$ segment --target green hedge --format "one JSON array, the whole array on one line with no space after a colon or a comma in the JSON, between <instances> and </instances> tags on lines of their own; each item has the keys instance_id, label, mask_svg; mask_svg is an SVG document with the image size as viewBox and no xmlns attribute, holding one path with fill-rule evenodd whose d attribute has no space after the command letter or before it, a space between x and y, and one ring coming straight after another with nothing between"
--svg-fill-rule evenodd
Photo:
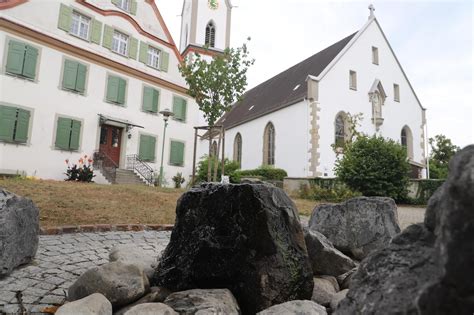
<instances>
[{"instance_id":1,"label":"green hedge","mask_svg":"<svg viewBox=\"0 0 474 315\"><path fill-rule=\"evenodd\" d=\"M286 171L282 169L271 167L273 166L262 166L258 168L250 170L237 170L231 177L231 182L240 182L241 177L253 176L262 178L262 180L274 180L283 181L284 178L288 176Z\"/></svg>"},{"instance_id":2,"label":"green hedge","mask_svg":"<svg viewBox=\"0 0 474 315\"><path fill-rule=\"evenodd\" d=\"M418 183L418 187L414 198L408 198L403 201L409 204L426 205L428 201L434 193L446 180L432 179L425 179L423 180L419 180L413 181Z\"/></svg>"},{"instance_id":3,"label":"green hedge","mask_svg":"<svg viewBox=\"0 0 474 315\"><path fill-rule=\"evenodd\" d=\"M340 181L336 178L315 178L310 180L310 186L302 185L299 192L299 197L304 199L308 199L312 200L330 202L342 202L352 198L357 197L363 195L359 192L353 191L347 187L344 183Z\"/></svg>"}]
</instances>

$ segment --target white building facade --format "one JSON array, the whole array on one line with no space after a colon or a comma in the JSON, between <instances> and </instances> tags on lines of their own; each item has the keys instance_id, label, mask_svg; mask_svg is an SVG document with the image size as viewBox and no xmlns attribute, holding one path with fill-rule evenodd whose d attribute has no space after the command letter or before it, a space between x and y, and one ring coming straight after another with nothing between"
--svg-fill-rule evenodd
<instances>
[{"instance_id":1,"label":"white building facade","mask_svg":"<svg viewBox=\"0 0 474 315\"><path fill-rule=\"evenodd\" d=\"M39 1L8 0L0 2L0 109L0 174L23 174L48 179L65 179L66 159L75 164L83 156L100 158L102 168L132 169L142 161L156 174L163 162L166 182L171 182L171 178L179 172L188 180L192 169L193 129L200 115L194 100L188 97L185 82L178 70L178 65L183 60L153 0L85 0ZM175 115L169 120L164 140L164 117L158 113L168 107ZM141 177L149 175L149 169L142 169L139 173ZM96 182L108 182L98 172ZM164 146L163 161L160 156Z\"/></svg>"},{"instance_id":2,"label":"white building facade","mask_svg":"<svg viewBox=\"0 0 474 315\"><path fill-rule=\"evenodd\" d=\"M349 115L353 117L360 113L362 118L357 131L370 135L377 135L397 141L406 147L414 178L425 177L426 167L425 111L417 97L377 20L371 11L370 19L360 30L320 52L248 91L244 96L243 101L235 105L221 120L226 129L226 144L225 153L227 158L240 161L242 169L253 169L265 164L285 169L290 177L333 177L336 159L342 143L350 138Z\"/></svg>"}]
</instances>

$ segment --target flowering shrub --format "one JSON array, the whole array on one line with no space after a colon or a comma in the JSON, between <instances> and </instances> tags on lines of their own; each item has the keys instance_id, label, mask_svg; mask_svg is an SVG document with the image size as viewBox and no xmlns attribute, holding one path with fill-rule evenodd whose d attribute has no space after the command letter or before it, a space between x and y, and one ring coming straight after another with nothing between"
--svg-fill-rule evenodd
<instances>
[{"instance_id":1,"label":"flowering shrub","mask_svg":"<svg viewBox=\"0 0 474 315\"><path fill-rule=\"evenodd\" d=\"M92 182L94 176L93 171L93 160L86 155L78 160L78 164L70 164L68 159L65 160L67 167L66 173L65 173L67 177L66 181Z\"/></svg>"}]
</instances>

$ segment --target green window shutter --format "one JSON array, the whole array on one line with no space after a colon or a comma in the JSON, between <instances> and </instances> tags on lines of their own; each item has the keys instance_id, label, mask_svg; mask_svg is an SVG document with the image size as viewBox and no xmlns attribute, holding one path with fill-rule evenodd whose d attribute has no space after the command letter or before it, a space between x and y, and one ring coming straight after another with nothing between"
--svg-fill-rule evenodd
<instances>
[{"instance_id":1,"label":"green window shutter","mask_svg":"<svg viewBox=\"0 0 474 315\"><path fill-rule=\"evenodd\" d=\"M12 107L2 106L0 106L0 140L9 141L13 141L13 135L16 119L16 115L17 109Z\"/></svg>"},{"instance_id":2,"label":"green window shutter","mask_svg":"<svg viewBox=\"0 0 474 315\"><path fill-rule=\"evenodd\" d=\"M10 40L8 46L7 62L6 67L6 72L14 74L19 74L20 76L23 72L23 66L25 54L26 46L25 44L17 41Z\"/></svg>"},{"instance_id":3,"label":"green window shutter","mask_svg":"<svg viewBox=\"0 0 474 315\"><path fill-rule=\"evenodd\" d=\"M94 19L93 21L92 19L91 36L91 42L101 45L100 44L102 29L102 24L101 22Z\"/></svg>"},{"instance_id":4,"label":"green window shutter","mask_svg":"<svg viewBox=\"0 0 474 315\"><path fill-rule=\"evenodd\" d=\"M148 143L148 137L143 135L140 135L139 152L139 158L142 160L146 160Z\"/></svg>"},{"instance_id":5,"label":"green window shutter","mask_svg":"<svg viewBox=\"0 0 474 315\"><path fill-rule=\"evenodd\" d=\"M131 3L130 12L132 15L136 15L137 9L137 1L135 0L131 0Z\"/></svg>"},{"instance_id":6,"label":"green window shutter","mask_svg":"<svg viewBox=\"0 0 474 315\"><path fill-rule=\"evenodd\" d=\"M181 119L182 121L186 121L187 104L187 101L185 99L181 99L181 114L180 112Z\"/></svg>"},{"instance_id":7,"label":"green window shutter","mask_svg":"<svg viewBox=\"0 0 474 315\"><path fill-rule=\"evenodd\" d=\"M56 148L67 150L69 149L70 138L71 132L71 123L72 123L71 119L59 117L57 122L56 137L55 144Z\"/></svg>"},{"instance_id":8,"label":"green window shutter","mask_svg":"<svg viewBox=\"0 0 474 315\"><path fill-rule=\"evenodd\" d=\"M126 80L119 78L118 92L117 99L117 103L121 104L125 104L126 86Z\"/></svg>"},{"instance_id":9,"label":"green window shutter","mask_svg":"<svg viewBox=\"0 0 474 315\"><path fill-rule=\"evenodd\" d=\"M86 75L87 71L87 67L86 66L82 64L78 64L77 73L75 90L81 93L83 93L85 90Z\"/></svg>"},{"instance_id":10,"label":"green window shutter","mask_svg":"<svg viewBox=\"0 0 474 315\"><path fill-rule=\"evenodd\" d=\"M38 53L38 49L35 48L31 46L27 45L26 48L24 64L23 69L23 75L28 78L33 79L35 78L36 74L36 70Z\"/></svg>"},{"instance_id":11,"label":"green window shutter","mask_svg":"<svg viewBox=\"0 0 474 315\"><path fill-rule=\"evenodd\" d=\"M145 161L154 161L155 159L155 154L156 138L152 136L142 135L140 135L139 156L139 158Z\"/></svg>"},{"instance_id":12,"label":"green window shutter","mask_svg":"<svg viewBox=\"0 0 474 315\"><path fill-rule=\"evenodd\" d=\"M161 50L160 63L160 69L161 71L168 72L169 62L169 53L162 51Z\"/></svg>"},{"instance_id":13,"label":"green window shutter","mask_svg":"<svg viewBox=\"0 0 474 315\"><path fill-rule=\"evenodd\" d=\"M129 57L133 59L136 59L137 57L138 44L138 40L136 38L130 37Z\"/></svg>"},{"instance_id":14,"label":"green window shutter","mask_svg":"<svg viewBox=\"0 0 474 315\"><path fill-rule=\"evenodd\" d=\"M110 102L118 102L119 81L119 77L111 76L109 74L108 78L106 96L106 100Z\"/></svg>"},{"instance_id":15,"label":"green window shutter","mask_svg":"<svg viewBox=\"0 0 474 315\"><path fill-rule=\"evenodd\" d=\"M155 154L156 138L151 136L150 137L148 148L148 153L149 161L154 161L155 159Z\"/></svg>"},{"instance_id":16,"label":"green window shutter","mask_svg":"<svg viewBox=\"0 0 474 315\"><path fill-rule=\"evenodd\" d=\"M186 119L186 109L187 103L185 99L177 96L174 96L173 99L173 111L175 119L182 121L185 121Z\"/></svg>"},{"instance_id":17,"label":"green window shutter","mask_svg":"<svg viewBox=\"0 0 474 315\"><path fill-rule=\"evenodd\" d=\"M153 106L152 111L156 113L157 111L158 113L159 101L159 91L155 89L153 91Z\"/></svg>"},{"instance_id":18,"label":"green window shutter","mask_svg":"<svg viewBox=\"0 0 474 315\"><path fill-rule=\"evenodd\" d=\"M154 96L154 89L150 87L145 86L143 92L143 110L146 111L153 112L154 110L153 106Z\"/></svg>"},{"instance_id":19,"label":"green window shutter","mask_svg":"<svg viewBox=\"0 0 474 315\"><path fill-rule=\"evenodd\" d=\"M72 19L72 8L66 5L62 4L61 3L60 8L58 23L58 28L68 32L70 31Z\"/></svg>"},{"instance_id":20,"label":"green window shutter","mask_svg":"<svg viewBox=\"0 0 474 315\"><path fill-rule=\"evenodd\" d=\"M139 61L146 64L148 63L148 45L145 43L141 41L140 44Z\"/></svg>"},{"instance_id":21,"label":"green window shutter","mask_svg":"<svg viewBox=\"0 0 474 315\"><path fill-rule=\"evenodd\" d=\"M69 148L72 150L78 150L79 148L79 142L81 126L81 122L76 120L72 120L71 131L70 141Z\"/></svg>"},{"instance_id":22,"label":"green window shutter","mask_svg":"<svg viewBox=\"0 0 474 315\"><path fill-rule=\"evenodd\" d=\"M63 79L62 84L63 88L71 90L75 90L76 88L76 81L78 69L78 63L74 61L66 59L64 65Z\"/></svg>"},{"instance_id":23,"label":"green window shutter","mask_svg":"<svg viewBox=\"0 0 474 315\"><path fill-rule=\"evenodd\" d=\"M29 124L30 116L30 112L22 109L18 109L18 114L14 141L19 142L26 143L27 141Z\"/></svg>"},{"instance_id":24,"label":"green window shutter","mask_svg":"<svg viewBox=\"0 0 474 315\"><path fill-rule=\"evenodd\" d=\"M105 25L104 28L104 34L102 43L103 47L110 49L112 49L113 34L114 30L113 28L107 25Z\"/></svg>"},{"instance_id":25,"label":"green window shutter","mask_svg":"<svg viewBox=\"0 0 474 315\"><path fill-rule=\"evenodd\" d=\"M174 165L181 166L184 164L184 143L176 141L171 141L170 158L170 164Z\"/></svg>"},{"instance_id":26,"label":"green window shutter","mask_svg":"<svg viewBox=\"0 0 474 315\"><path fill-rule=\"evenodd\" d=\"M119 4L119 0L113 0L111 1L114 5L118 5Z\"/></svg>"}]
</instances>

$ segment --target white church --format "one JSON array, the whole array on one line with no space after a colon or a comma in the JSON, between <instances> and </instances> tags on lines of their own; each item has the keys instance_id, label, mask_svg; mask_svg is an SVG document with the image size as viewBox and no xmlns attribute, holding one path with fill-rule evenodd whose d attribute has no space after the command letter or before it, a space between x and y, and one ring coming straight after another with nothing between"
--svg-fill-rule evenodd
<instances>
[{"instance_id":1,"label":"white church","mask_svg":"<svg viewBox=\"0 0 474 315\"><path fill-rule=\"evenodd\" d=\"M397 141L406 147L409 161L412 167L411 177L416 178L426 177L426 141L425 137L426 119L425 111L374 14L374 7L370 6L370 16L361 29L246 92L242 101L236 104L220 121L226 131L226 141L232 143L225 148L226 157L239 161L242 169L252 169L264 165L272 165L286 170L290 177L333 177L336 153L342 153L342 144L350 138L349 116L363 114L357 131L370 135L377 135Z\"/></svg>"},{"instance_id":2,"label":"white church","mask_svg":"<svg viewBox=\"0 0 474 315\"><path fill-rule=\"evenodd\" d=\"M210 58L230 46L232 4L227 0L183 0L181 36L178 49L154 0L2 0L0 4L0 133L0 174L20 174L47 179L63 180L66 168L65 159L74 162L86 155L96 160L96 183L130 183L134 179L151 180L163 166L165 180L170 184L171 178L179 172L188 180L192 174L194 127L203 124L201 114L194 100L188 96L186 83L179 73L178 66L190 54L199 53ZM394 139L405 145L415 173L423 175L425 164L425 112L375 18L372 13L366 24L357 32L252 89L247 92L243 101L235 105L222 121L226 130L226 157L240 161L243 170L269 164L283 168L293 177L333 176L335 154L331 146L348 136L347 114L363 113L361 131ZM207 145L199 145L199 157L207 152Z\"/></svg>"}]
</instances>

